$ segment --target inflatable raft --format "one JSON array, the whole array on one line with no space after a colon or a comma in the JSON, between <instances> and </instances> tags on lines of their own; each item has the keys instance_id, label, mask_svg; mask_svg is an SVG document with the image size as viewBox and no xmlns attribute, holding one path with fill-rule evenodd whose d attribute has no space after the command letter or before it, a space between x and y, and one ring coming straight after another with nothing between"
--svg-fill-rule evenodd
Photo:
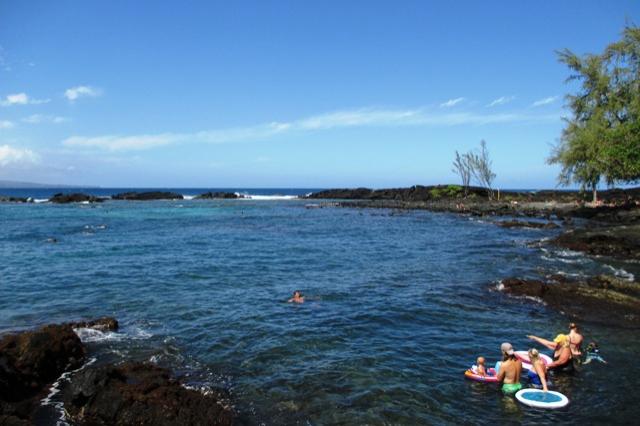
<instances>
[{"instance_id":1,"label":"inflatable raft","mask_svg":"<svg viewBox=\"0 0 640 426\"><path fill-rule=\"evenodd\" d=\"M522 362L523 368L527 370L531 370L532 366L530 362L529 356L527 351L515 351L515 356ZM541 353L539 356L543 361L544 364L547 365L553 362L552 358L547 355Z\"/></svg>"},{"instance_id":2,"label":"inflatable raft","mask_svg":"<svg viewBox=\"0 0 640 426\"><path fill-rule=\"evenodd\" d=\"M477 372L477 367L478 366L474 365L469 369L464 372L465 378L476 381L480 382L493 383L497 382L497 374L495 368L490 368L486 370L487 374L484 376L479 375Z\"/></svg>"}]
</instances>

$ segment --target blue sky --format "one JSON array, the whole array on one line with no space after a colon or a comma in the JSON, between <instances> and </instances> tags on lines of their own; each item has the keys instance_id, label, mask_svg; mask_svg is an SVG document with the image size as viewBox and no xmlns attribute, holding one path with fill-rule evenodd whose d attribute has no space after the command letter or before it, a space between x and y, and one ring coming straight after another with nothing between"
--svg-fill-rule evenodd
<instances>
[{"instance_id":1,"label":"blue sky","mask_svg":"<svg viewBox=\"0 0 640 426\"><path fill-rule=\"evenodd\" d=\"M597 52L619 37L626 22L639 24L640 4L636 1L487 2L365 1L240 1L236 2L120 1L0 1L0 179L102 186L294 187L399 186L458 182L450 167L455 151L474 149L485 138L493 160L498 188L553 188L558 170L544 163L563 128L563 96L573 88L564 83L569 71L557 61L555 51L566 47L578 53Z\"/></svg>"}]
</instances>

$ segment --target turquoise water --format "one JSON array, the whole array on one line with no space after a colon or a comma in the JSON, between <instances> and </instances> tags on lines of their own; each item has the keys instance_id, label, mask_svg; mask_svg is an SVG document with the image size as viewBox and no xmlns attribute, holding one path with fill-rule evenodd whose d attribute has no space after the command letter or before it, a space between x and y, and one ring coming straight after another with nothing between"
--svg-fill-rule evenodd
<instances>
[{"instance_id":1,"label":"turquoise water","mask_svg":"<svg viewBox=\"0 0 640 426\"><path fill-rule=\"evenodd\" d=\"M640 414L635 386L640 369L635 361L640 349L636 331L585 324L586 339L596 338L609 364L591 363L573 377L556 377L555 388L569 397L571 403L561 410L538 410L520 405L511 397L503 397L495 385L464 380L463 372L482 354L490 366L498 359L500 343L510 341L519 351L531 347L526 334L551 337L567 328L564 316L532 301L508 298L494 289L500 277L537 277L546 273L588 274L595 273L639 274L639 266L586 257L529 244L554 235L558 231L502 229L489 222L456 215L369 209L305 208L305 200L186 200L146 202L108 201L97 205L0 204L0 332L44 324L113 314L123 323L121 333L83 337L99 361L130 359L146 360L172 367L189 385L197 388L222 387L228 389L242 418L251 424L401 424L566 422L571 423L630 423ZM295 288L304 291L308 303L294 306L285 302Z\"/></svg>"}]
</instances>

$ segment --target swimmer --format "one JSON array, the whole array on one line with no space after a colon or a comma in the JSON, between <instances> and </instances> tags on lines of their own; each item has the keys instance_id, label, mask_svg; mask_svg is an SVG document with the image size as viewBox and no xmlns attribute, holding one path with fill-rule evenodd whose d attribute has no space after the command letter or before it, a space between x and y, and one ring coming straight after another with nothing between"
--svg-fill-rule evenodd
<instances>
[{"instance_id":1,"label":"swimmer","mask_svg":"<svg viewBox=\"0 0 640 426\"><path fill-rule=\"evenodd\" d=\"M291 297L288 301L288 303L304 303L304 297L302 293L298 290L297 290L293 292L292 299Z\"/></svg>"},{"instance_id":2,"label":"swimmer","mask_svg":"<svg viewBox=\"0 0 640 426\"><path fill-rule=\"evenodd\" d=\"M486 369L485 366L485 358L481 356L477 358L476 365L477 363L476 371L478 375L483 377L487 375Z\"/></svg>"},{"instance_id":3,"label":"swimmer","mask_svg":"<svg viewBox=\"0 0 640 426\"><path fill-rule=\"evenodd\" d=\"M586 349L586 355L585 360L583 363L584 365L589 364L592 360L596 360L598 361L606 364L608 362L600 355L598 346L596 342L590 342Z\"/></svg>"},{"instance_id":4,"label":"swimmer","mask_svg":"<svg viewBox=\"0 0 640 426\"><path fill-rule=\"evenodd\" d=\"M506 394L513 394L522 388L520 381L520 377L522 369L522 363L515 355L514 349L510 343L505 342L501 345L502 359L502 363L501 363L497 378L499 383L502 383L502 391Z\"/></svg>"}]
</instances>

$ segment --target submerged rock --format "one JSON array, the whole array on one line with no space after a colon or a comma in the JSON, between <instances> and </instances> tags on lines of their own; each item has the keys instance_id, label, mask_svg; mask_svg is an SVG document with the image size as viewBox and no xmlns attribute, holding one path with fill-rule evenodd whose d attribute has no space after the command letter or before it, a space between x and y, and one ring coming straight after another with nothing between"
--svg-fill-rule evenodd
<instances>
[{"instance_id":1,"label":"submerged rock","mask_svg":"<svg viewBox=\"0 0 640 426\"><path fill-rule=\"evenodd\" d=\"M515 220L506 220L504 221L496 222L497 225L506 228L525 228L548 229L552 229L559 228L559 226L552 222L535 222Z\"/></svg>"},{"instance_id":2,"label":"submerged rock","mask_svg":"<svg viewBox=\"0 0 640 426\"><path fill-rule=\"evenodd\" d=\"M538 298L549 306L577 320L588 322L595 322L619 326L640 327L640 283L623 280L612 276L601 275L578 280L573 280L561 275L548 276L545 281L532 279L509 278L502 280L500 288L505 292L511 295Z\"/></svg>"},{"instance_id":3,"label":"submerged rock","mask_svg":"<svg viewBox=\"0 0 640 426\"><path fill-rule=\"evenodd\" d=\"M104 201L105 199L91 195L80 193L68 193L70 194L56 193L48 200L53 203L63 204L68 203L87 202L91 203Z\"/></svg>"},{"instance_id":4,"label":"submerged rock","mask_svg":"<svg viewBox=\"0 0 640 426\"><path fill-rule=\"evenodd\" d=\"M183 195L171 192L155 191L149 192L129 192L116 194L112 196L112 199L117 200L136 200L140 201L157 200L165 200L184 199Z\"/></svg>"},{"instance_id":5,"label":"submerged rock","mask_svg":"<svg viewBox=\"0 0 640 426\"><path fill-rule=\"evenodd\" d=\"M554 229L559 227L558 225L552 222L544 222L522 221L512 220L510 221L502 221L496 222L498 226L505 228L525 228L548 229Z\"/></svg>"},{"instance_id":6,"label":"submerged rock","mask_svg":"<svg viewBox=\"0 0 640 426\"><path fill-rule=\"evenodd\" d=\"M115 318L111 317L104 317L89 321L84 321L69 323L72 328L90 328L102 331L117 331L119 327L119 323Z\"/></svg>"},{"instance_id":7,"label":"submerged rock","mask_svg":"<svg viewBox=\"0 0 640 426\"><path fill-rule=\"evenodd\" d=\"M207 395L185 388L177 381L171 378L168 370L153 365L138 363L126 363L116 366L88 367L74 374L71 379L71 384L63 391L63 398L66 410L70 419L80 425L125 425L138 424L161 425L233 425L234 414L230 407L222 405L220 396Z\"/></svg>"},{"instance_id":8,"label":"submerged rock","mask_svg":"<svg viewBox=\"0 0 640 426\"><path fill-rule=\"evenodd\" d=\"M572 250L584 252L593 255L602 255L626 259L640 259L640 224L633 225L623 225L606 227L588 228L572 230L565 233L552 240L551 243L558 246Z\"/></svg>"}]
</instances>

